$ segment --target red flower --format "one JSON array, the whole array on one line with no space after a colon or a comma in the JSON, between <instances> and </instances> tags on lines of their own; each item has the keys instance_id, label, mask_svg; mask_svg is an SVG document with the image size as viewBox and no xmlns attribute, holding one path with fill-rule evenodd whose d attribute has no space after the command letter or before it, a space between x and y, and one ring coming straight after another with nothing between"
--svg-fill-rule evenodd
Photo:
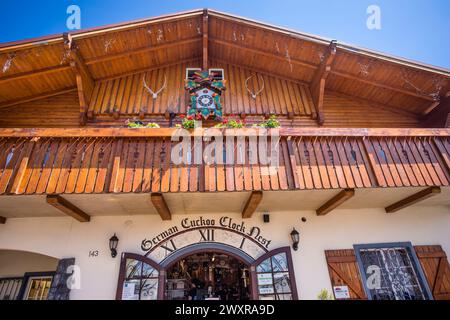
<instances>
[{"instance_id":1,"label":"red flower","mask_svg":"<svg viewBox=\"0 0 450 320\"><path fill-rule=\"evenodd\" d=\"M222 123L223 122L225 124L229 123L228 122L228 119L223 119Z\"/></svg>"},{"instance_id":2,"label":"red flower","mask_svg":"<svg viewBox=\"0 0 450 320\"><path fill-rule=\"evenodd\" d=\"M179 116L182 120L183 119L186 117L184 114L180 114Z\"/></svg>"},{"instance_id":3,"label":"red flower","mask_svg":"<svg viewBox=\"0 0 450 320\"><path fill-rule=\"evenodd\" d=\"M190 114L187 118L187 120L194 120L193 116L191 115Z\"/></svg>"},{"instance_id":4,"label":"red flower","mask_svg":"<svg viewBox=\"0 0 450 320\"><path fill-rule=\"evenodd\" d=\"M231 113L230 117L236 117L236 115L232 114Z\"/></svg>"}]
</instances>

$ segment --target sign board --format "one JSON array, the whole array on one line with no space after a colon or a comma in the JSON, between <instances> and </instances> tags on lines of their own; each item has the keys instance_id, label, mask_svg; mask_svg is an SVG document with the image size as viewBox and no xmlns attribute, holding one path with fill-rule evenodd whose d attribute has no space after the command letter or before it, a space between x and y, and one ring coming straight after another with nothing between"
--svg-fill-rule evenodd
<instances>
[{"instance_id":1,"label":"sign board","mask_svg":"<svg viewBox=\"0 0 450 320\"><path fill-rule=\"evenodd\" d=\"M184 218L179 225L175 225L157 234L143 240L141 244L141 249L145 252L145 256L158 263L160 263L179 250L194 244L205 243L218 243L233 247L244 252L249 256L255 260L268 251L271 240L264 237L260 228L255 226L249 226L243 221L236 221L229 217L225 216L218 219L200 217L196 219Z\"/></svg>"},{"instance_id":2,"label":"sign board","mask_svg":"<svg viewBox=\"0 0 450 320\"><path fill-rule=\"evenodd\" d=\"M122 294L122 300L139 300L139 296L136 294L135 293L135 287L136 283L132 282L124 282Z\"/></svg>"},{"instance_id":3,"label":"sign board","mask_svg":"<svg viewBox=\"0 0 450 320\"><path fill-rule=\"evenodd\" d=\"M273 284L272 273L261 273L257 274L258 285L271 285Z\"/></svg>"},{"instance_id":4,"label":"sign board","mask_svg":"<svg viewBox=\"0 0 450 320\"><path fill-rule=\"evenodd\" d=\"M338 299L348 299L350 298L350 294L348 286L335 286L333 287L335 298Z\"/></svg>"}]
</instances>

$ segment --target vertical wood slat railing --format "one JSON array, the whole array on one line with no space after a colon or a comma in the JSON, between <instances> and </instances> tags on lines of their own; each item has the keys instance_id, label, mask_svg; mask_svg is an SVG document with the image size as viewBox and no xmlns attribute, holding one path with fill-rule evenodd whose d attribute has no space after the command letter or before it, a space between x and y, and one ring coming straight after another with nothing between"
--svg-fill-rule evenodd
<instances>
[{"instance_id":1,"label":"vertical wood slat railing","mask_svg":"<svg viewBox=\"0 0 450 320\"><path fill-rule=\"evenodd\" d=\"M257 163L249 163L253 152L260 152L258 148L242 153L243 163L195 163L194 139L191 138L191 149L186 153L190 156L188 163L175 164L171 160L172 149L179 142L172 142L170 137L44 137L40 138L0 137L0 194L128 193L133 192L204 192L272 190L321 189L369 188L378 187L411 187L448 186L450 182L450 137L371 137L349 136L299 136L281 135L278 147L279 166L274 170L258 156ZM234 161L238 160L238 144L235 138ZM243 144L248 151L251 146L247 136ZM226 159L226 151L216 157ZM206 150L209 143L203 142L202 150Z\"/></svg>"}]
</instances>

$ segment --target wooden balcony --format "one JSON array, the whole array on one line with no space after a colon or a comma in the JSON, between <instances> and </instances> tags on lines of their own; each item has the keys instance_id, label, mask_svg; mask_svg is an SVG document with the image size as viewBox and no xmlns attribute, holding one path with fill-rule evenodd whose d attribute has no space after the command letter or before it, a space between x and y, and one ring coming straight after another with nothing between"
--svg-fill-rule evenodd
<instances>
[{"instance_id":1,"label":"wooden balcony","mask_svg":"<svg viewBox=\"0 0 450 320\"><path fill-rule=\"evenodd\" d=\"M247 152L245 164L185 164L175 165L170 158L172 148L176 143L170 138L176 129L85 128L81 129L0 129L0 195L123 193L157 193L214 192L343 189L366 188L431 187L449 186L450 180L450 129L279 129L279 168L271 172L266 164L249 164ZM245 143L248 147L250 131L242 130L226 130L226 134L240 133L246 135ZM192 132L192 136L204 134L204 129ZM191 158L188 163L193 163L193 152L188 152ZM203 149L210 143L203 141Z\"/></svg>"}]
</instances>

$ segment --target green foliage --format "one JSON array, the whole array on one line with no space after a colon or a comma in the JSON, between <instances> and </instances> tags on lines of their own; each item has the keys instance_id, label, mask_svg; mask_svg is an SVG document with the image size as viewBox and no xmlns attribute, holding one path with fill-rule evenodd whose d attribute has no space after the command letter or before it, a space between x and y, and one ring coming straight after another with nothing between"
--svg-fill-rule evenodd
<instances>
[{"instance_id":1,"label":"green foliage","mask_svg":"<svg viewBox=\"0 0 450 320\"><path fill-rule=\"evenodd\" d=\"M333 295L329 293L326 289L322 289L318 295L318 297L317 295L318 300L334 300L334 299Z\"/></svg>"},{"instance_id":2,"label":"green foliage","mask_svg":"<svg viewBox=\"0 0 450 320\"><path fill-rule=\"evenodd\" d=\"M258 125L259 127L268 128L278 128L281 126L278 120L277 120L275 115L271 115L270 118L265 121L264 121Z\"/></svg>"},{"instance_id":3,"label":"green foliage","mask_svg":"<svg viewBox=\"0 0 450 320\"><path fill-rule=\"evenodd\" d=\"M194 129L196 125L196 121L194 116L193 115L185 116L183 115L179 117L183 118L181 124L176 125L177 128L192 129Z\"/></svg>"},{"instance_id":4,"label":"green foliage","mask_svg":"<svg viewBox=\"0 0 450 320\"><path fill-rule=\"evenodd\" d=\"M215 128L231 128L235 129L244 128L246 124L245 121L246 120L237 119L233 119L223 118L221 123L215 125Z\"/></svg>"},{"instance_id":5,"label":"green foliage","mask_svg":"<svg viewBox=\"0 0 450 320\"><path fill-rule=\"evenodd\" d=\"M160 126L156 123L151 122L145 125L142 121L136 120L128 120L124 123L126 124L128 128L160 128Z\"/></svg>"}]
</instances>

